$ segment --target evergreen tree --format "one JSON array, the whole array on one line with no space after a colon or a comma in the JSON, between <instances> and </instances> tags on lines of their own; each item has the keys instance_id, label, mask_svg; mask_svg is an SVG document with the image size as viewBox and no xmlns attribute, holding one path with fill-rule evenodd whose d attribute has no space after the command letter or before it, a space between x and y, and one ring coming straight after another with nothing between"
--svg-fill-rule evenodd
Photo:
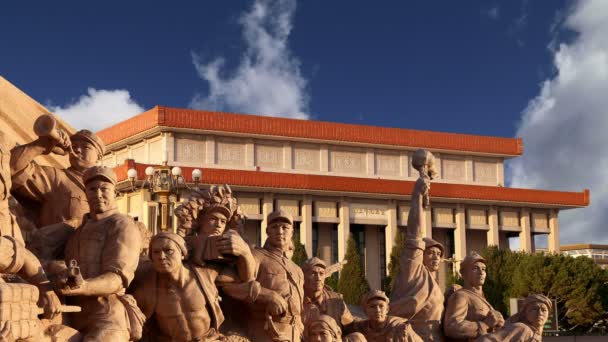
<instances>
[{"instance_id":1,"label":"evergreen tree","mask_svg":"<svg viewBox=\"0 0 608 342\"><path fill-rule=\"evenodd\" d=\"M308 258L308 256L305 247L299 240L300 239L294 237L293 242L294 247L294 251L292 256L291 259L296 265L301 266Z\"/></svg>"},{"instance_id":2,"label":"evergreen tree","mask_svg":"<svg viewBox=\"0 0 608 342\"><path fill-rule=\"evenodd\" d=\"M388 276L384 279L383 289L389 297L393 289L398 275L401 254L405 246L405 234L403 229L398 229L391 252L390 259L388 267Z\"/></svg>"},{"instance_id":3,"label":"evergreen tree","mask_svg":"<svg viewBox=\"0 0 608 342\"><path fill-rule=\"evenodd\" d=\"M340 274L338 285L338 290L343 296L346 303L359 305L363 295L367 293L370 289L368 282L363 271L363 267L357 247L356 243L352 235L347 242L347 249L345 257L348 262L343 268Z\"/></svg>"}]
</instances>

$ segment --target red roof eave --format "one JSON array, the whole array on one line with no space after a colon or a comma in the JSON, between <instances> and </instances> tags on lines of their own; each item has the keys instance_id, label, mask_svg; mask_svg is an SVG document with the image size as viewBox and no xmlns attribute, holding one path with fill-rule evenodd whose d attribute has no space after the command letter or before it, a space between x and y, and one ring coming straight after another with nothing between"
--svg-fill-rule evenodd
<instances>
[{"instance_id":1,"label":"red roof eave","mask_svg":"<svg viewBox=\"0 0 608 342\"><path fill-rule=\"evenodd\" d=\"M378 194L409 196L413 189L414 182L410 181L332 176L271 172L204 168L199 168L204 171L201 183L212 184L227 184L236 186L323 191ZM474 185L438 183L433 183L431 191L432 196L437 198L503 202L514 202L566 207L585 207L589 205L589 189L582 192L570 192ZM145 168L149 166L159 166L135 163L130 159L125 164L118 166L114 169L117 175L118 181L127 180L127 169L136 168L138 175L138 179L145 179ZM191 167L181 167L186 182L192 182L191 173L195 168Z\"/></svg>"},{"instance_id":2,"label":"red roof eave","mask_svg":"<svg viewBox=\"0 0 608 342\"><path fill-rule=\"evenodd\" d=\"M517 156L523 154L523 144L521 138L507 138L394 128L295 119L183 109L157 106L148 111L100 131L96 133L107 145L115 143L158 126L176 128L191 129L293 138L328 141L397 146L405 147L470 152L494 155Z\"/></svg>"}]
</instances>

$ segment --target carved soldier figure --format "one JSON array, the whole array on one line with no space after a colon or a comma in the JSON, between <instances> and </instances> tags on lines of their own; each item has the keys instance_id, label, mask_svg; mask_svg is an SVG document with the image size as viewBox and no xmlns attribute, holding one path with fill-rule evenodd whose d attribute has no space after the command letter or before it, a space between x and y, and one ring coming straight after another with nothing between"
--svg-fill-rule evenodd
<instances>
[{"instance_id":1,"label":"carved soldier figure","mask_svg":"<svg viewBox=\"0 0 608 342\"><path fill-rule=\"evenodd\" d=\"M82 223L84 215L89 212L83 179L83 174L86 169L95 165L103 156L105 145L95 134L87 130L78 131L70 137L62 130L56 130L55 134L44 136L28 144L14 147L11 152L10 164L12 172L13 190L19 195L40 204L40 213L38 219L37 226L42 227L53 224L63 222L75 228ZM52 152L69 153L70 168L65 169L38 165L33 159L38 156Z\"/></svg>"},{"instance_id":2,"label":"carved soldier figure","mask_svg":"<svg viewBox=\"0 0 608 342\"><path fill-rule=\"evenodd\" d=\"M400 317L392 316L388 315L390 301L383 291L376 290L372 290L362 298L362 306L368 318L367 320L357 321L354 324L354 330L363 334L368 341L373 342L422 342L423 340L415 333L407 320Z\"/></svg>"},{"instance_id":3,"label":"carved soldier figure","mask_svg":"<svg viewBox=\"0 0 608 342\"><path fill-rule=\"evenodd\" d=\"M141 235L134 221L128 216L118 212L115 201L115 185L116 181L114 172L109 168L96 166L86 170L83 176L88 203L90 207L90 214L82 225L68 240L65 251L65 259L70 266L69 270L81 275L65 285L59 292L68 297L68 302L82 307L82 312L73 314L71 320L72 326L84 334L84 341L129 341L130 335L137 331L137 322L130 319L143 316L137 307L133 298L125 294L125 290L133 278L138 264L141 241ZM75 266L79 267L78 273Z\"/></svg>"},{"instance_id":4,"label":"carved soldier figure","mask_svg":"<svg viewBox=\"0 0 608 342\"><path fill-rule=\"evenodd\" d=\"M444 306L444 297L441 289L437 281L437 272L444 253L444 248L442 244L429 238L423 238L422 225L422 219L424 215L424 208L428 206L430 182L435 175L434 158L430 152L423 150L416 150L412 162L413 166L420 171L420 178L416 181L411 197L411 206L408 216L405 247L401 255L398 274L391 297L390 314L408 319L416 332L424 341L443 341L441 322Z\"/></svg>"},{"instance_id":5,"label":"carved soldier figure","mask_svg":"<svg viewBox=\"0 0 608 342\"><path fill-rule=\"evenodd\" d=\"M486 299L483 293L483 284L485 283L486 271L486 262L484 258L477 254L473 254L468 256L461 262L460 271L464 281L463 288L456 291L450 296L446 309L444 330L447 337L451 338L455 341L472 341L478 337L487 333L491 333L501 329L504 324L504 320L500 312L496 311Z\"/></svg>"},{"instance_id":6,"label":"carved soldier figure","mask_svg":"<svg viewBox=\"0 0 608 342\"><path fill-rule=\"evenodd\" d=\"M0 235L5 236L11 236L23 243L23 238L17 222L16 217L11 214L9 203L9 198L12 185L11 177L10 158L11 158L10 149L4 133L0 132Z\"/></svg>"},{"instance_id":7,"label":"carved soldier figure","mask_svg":"<svg viewBox=\"0 0 608 342\"><path fill-rule=\"evenodd\" d=\"M550 299L543 295L539 294L528 295L523 304L523 309L509 318L503 329L497 332L481 336L475 341L480 342L542 342L543 327L547 320L552 307L552 303Z\"/></svg>"},{"instance_id":8,"label":"carved soldier figure","mask_svg":"<svg viewBox=\"0 0 608 342\"><path fill-rule=\"evenodd\" d=\"M310 321L306 324L306 328L304 334L304 342L311 342L365 342L366 340L364 336L360 333L353 333L343 338L341 329L333 318L323 314L316 317L311 317Z\"/></svg>"},{"instance_id":9,"label":"carved soldier figure","mask_svg":"<svg viewBox=\"0 0 608 342\"><path fill-rule=\"evenodd\" d=\"M261 286L259 293L253 295L249 300L252 304L250 308L250 317L248 317L248 335L254 341L300 341L302 337L303 325L302 319L304 291L303 287L304 283L302 270L286 256L290 249L293 232L293 220L290 214L282 210L278 210L269 214L267 218L268 225L266 230L268 237L263 248L254 248L253 253L258 265L257 281Z\"/></svg>"},{"instance_id":10,"label":"carved soldier figure","mask_svg":"<svg viewBox=\"0 0 608 342\"><path fill-rule=\"evenodd\" d=\"M342 331L350 331L349 326L354 320L341 295L325 285L325 280L328 275L326 272L327 267L324 261L316 257L306 260L302 268L304 275L304 312L305 322L310 318L311 311L330 316L335 320Z\"/></svg>"}]
</instances>

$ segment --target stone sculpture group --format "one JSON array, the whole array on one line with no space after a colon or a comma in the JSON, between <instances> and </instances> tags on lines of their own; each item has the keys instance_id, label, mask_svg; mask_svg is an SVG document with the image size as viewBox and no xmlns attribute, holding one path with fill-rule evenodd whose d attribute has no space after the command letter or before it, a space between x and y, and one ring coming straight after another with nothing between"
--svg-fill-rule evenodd
<instances>
[{"instance_id":1,"label":"stone sculpture group","mask_svg":"<svg viewBox=\"0 0 608 342\"><path fill-rule=\"evenodd\" d=\"M527 296L522 311L505 320L484 297L483 289L486 273L486 261L479 255L470 255L459 263L464 286L451 288L444 294L437 281L437 271L446 254L443 244L423 236L421 220L430 203L430 187L435 171L433 154L424 150L415 151L411 165L421 173L413 189L398 278L390 299L380 290L372 290L360 300L367 319L354 317L340 294L325 285L325 279L344 264L329 265L315 257L298 266L290 258L293 253L293 217L285 211L277 210L267 216L267 239L262 247L252 247L241 237L245 218L229 185L212 186L207 190L196 190L174 210L179 223L176 232L164 231L147 239L131 217L118 212L115 198L116 177L112 169L97 165L104 153L104 143L92 132L83 129L71 136L54 128L50 129L35 128L40 138L26 145L9 148L0 131L0 270L0 341L395 341L541 341L543 326L551 309L551 300L540 294ZM67 169L39 166L33 158L47 153L68 154L70 165ZM24 221L37 228L24 235L20 228ZM44 115L37 124L47 128L50 118Z\"/></svg>"}]
</instances>

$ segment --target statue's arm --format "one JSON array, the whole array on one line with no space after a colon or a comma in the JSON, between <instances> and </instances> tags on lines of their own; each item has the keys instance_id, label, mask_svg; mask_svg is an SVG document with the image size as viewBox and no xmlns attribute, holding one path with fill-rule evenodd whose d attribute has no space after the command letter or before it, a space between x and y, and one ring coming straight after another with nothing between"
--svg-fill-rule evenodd
<instances>
[{"instance_id":1,"label":"statue's arm","mask_svg":"<svg viewBox=\"0 0 608 342\"><path fill-rule=\"evenodd\" d=\"M13 174L23 170L38 156L45 154L48 150L48 146L43 139L38 139L30 143L14 147L11 151L11 158L10 163L11 171Z\"/></svg>"},{"instance_id":2,"label":"statue's arm","mask_svg":"<svg viewBox=\"0 0 608 342\"><path fill-rule=\"evenodd\" d=\"M43 144L37 140L29 144L15 147L11 151L11 156L10 165L12 177L13 188L21 195L36 201L44 201L49 193L55 189L54 185L56 182L56 171L53 167L41 166L33 162L34 158L45 153L46 149Z\"/></svg>"}]
</instances>

